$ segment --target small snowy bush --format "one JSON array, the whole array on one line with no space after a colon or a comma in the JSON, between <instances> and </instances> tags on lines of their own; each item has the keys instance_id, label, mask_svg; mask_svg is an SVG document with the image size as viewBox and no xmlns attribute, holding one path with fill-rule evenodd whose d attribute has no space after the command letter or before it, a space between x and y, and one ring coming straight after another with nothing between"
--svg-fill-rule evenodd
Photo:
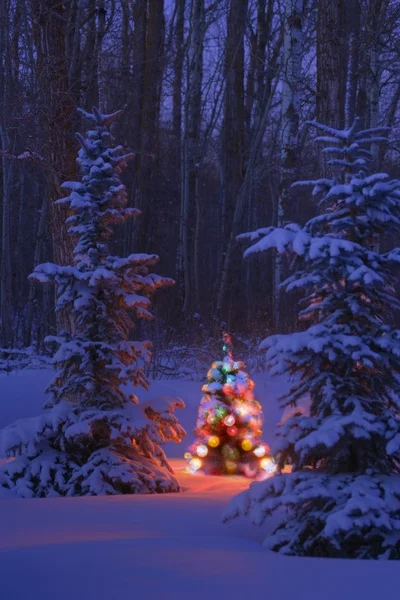
<instances>
[{"instance_id":1,"label":"small snowy bush","mask_svg":"<svg viewBox=\"0 0 400 600\"><path fill-rule=\"evenodd\" d=\"M0 434L0 456L10 456L15 458L0 469L0 485L15 490L20 496L81 495L179 491L179 484L173 476L161 446L166 441L180 442L185 433L174 415L175 408L185 406L180 399L161 398L153 405L139 403L136 395L125 391L129 385L148 387L145 370L150 358L150 343L130 341L129 334L133 327L132 314L139 318L151 318L149 297L155 289L174 283L149 271L159 258L155 255L135 254L122 258L110 254L109 241L113 226L137 215L137 209L126 207L126 190L119 177L129 158L121 146L115 146L108 127L123 111L106 116L94 108L92 114L81 111L94 127L85 136L77 135L81 146L77 160L83 175L81 182L68 182L62 185L70 195L57 201L69 205L72 215L68 217L69 233L77 239L72 266L61 266L50 263L39 265L30 277L42 283L54 282L57 286L57 311L68 310L73 316L74 330L47 339L58 347L54 360L56 374L48 390L51 394L45 414L39 417L20 421L4 429Z\"/></svg>"},{"instance_id":2,"label":"small snowy bush","mask_svg":"<svg viewBox=\"0 0 400 600\"><path fill-rule=\"evenodd\" d=\"M50 358L47 356L38 354L33 347L27 347L25 348L0 348L0 372L2 371L8 373L25 369L33 369L48 368L50 364Z\"/></svg>"},{"instance_id":3,"label":"small snowy bush","mask_svg":"<svg viewBox=\"0 0 400 600\"><path fill-rule=\"evenodd\" d=\"M395 289L400 258L400 248L384 252L380 247L382 241L400 233L400 182L383 173L367 174L367 167L372 154L363 146L386 139L384 129L357 131L357 119L349 130L338 131L319 124L314 124L325 134L317 139L330 145L324 150L335 157L328 162L342 173L336 177L309 182L299 182L296 186L313 185L314 194L320 195L323 212L302 226L291 224L283 228L269 228L245 235L253 242L246 255L272 248L294 256L294 272L283 284L284 289L303 291L299 322L309 328L289 335L274 335L261 342L272 373L293 375L294 385L281 402L287 414L278 430L278 442L275 449L280 470L288 463L292 465L292 473L282 473L262 483L255 483L238 498L233 500L225 515L226 519L249 513L258 524L279 507L286 510L286 516L266 543L268 547L286 554L319 556L375 558L400 558L400 427L399 412L400 332L391 327L393 311L400 308ZM305 401L310 406L306 414L301 409Z\"/></svg>"}]
</instances>

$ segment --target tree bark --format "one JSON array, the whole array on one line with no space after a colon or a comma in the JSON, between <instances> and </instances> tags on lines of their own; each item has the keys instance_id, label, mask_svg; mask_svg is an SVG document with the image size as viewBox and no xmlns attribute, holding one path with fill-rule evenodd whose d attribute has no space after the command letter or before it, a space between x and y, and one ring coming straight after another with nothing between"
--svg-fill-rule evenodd
<instances>
[{"instance_id":1,"label":"tree bark","mask_svg":"<svg viewBox=\"0 0 400 600\"><path fill-rule=\"evenodd\" d=\"M184 130L182 160L181 216L181 267L183 274L184 293L183 310L186 314L193 308L191 267L194 266L195 299L198 304L200 283L198 269L198 263L199 257L197 240L199 233L201 209L198 195L197 164L200 159L199 154L199 145L201 121L201 109L203 66L203 49L205 26L204 0L191 0L189 49L187 64L187 84L184 114ZM190 261L189 210L193 199L196 208L195 245L194 260Z\"/></svg>"},{"instance_id":2,"label":"tree bark","mask_svg":"<svg viewBox=\"0 0 400 600\"><path fill-rule=\"evenodd\" d=\"M158 200L154 184L154 177L159 168L160 136L160 109L162 82L164 67L164 41L165 33L164 0L149 0L145 14L145 22L140 24L141 29L145 23L146 31L145 52L143 71L143 97L140 118L141 145L137 163L137 207L141 210L140 227L137 233L137 244L141 251L149 251L152 245L156 224L155 207ZM138 7L143 8L142 1Z\"/></svg>"},{"instance_id":3,"label":"tree bark","mask_svg":"<svg viewBox=\"0 0 400 600\"><path fill-rule=\"evenodd\" d=\"M303 0L286 0L284 19L284 54L281 117L281 137L280 141L281 153L280 181L277 205L275 226L282 227L287 219L291 198L291 184L295 181L296 168L299 157L298 139L302 77L303 38L302 34ZM282 327L281 318L280 286L282 279L282 255L276 252L274 261L273 298L273 326L278 330Z\"/></svg>"},{"instance_id":4,"label":"tree bark","mask_svg":"<svg viewBox=\"0 0 400 600\"><path fill-rule=\"evenodd\" d=\"M13 344L12 305L11 253L10 244L10 232L11 222L10 218L11 204L11 165L3 155L2 160L2 216L1 239L0 284L0 342L2 346L10 348ZM7 22L9 15L6 10L6 3L1 1L0 6L0 131L0 146L3 151L9 150L10 141L6 124L8 119L10 108L11 62L11 57Z\"/></svg>"},{"instance_id":5,"label":"tree bark","mask_svg":"<svg viewBox=\"0 0 400 600\"><path fill-rule=\"evenodd\" d=\"M244 39L247 22L248 0L230 0L227 18L227 33L225 49L225 64L224 68L225 82L224 113L222 131L222 141L221 172L223 180L220 205L221 241L219 252L226 255L222 265L221 281L217 296L217 314L222 311L231 263L230 259L231 255L230 226L235 219L236 206L239 192L244 180L245 172L245 141L246 137L245 126L244 81ZM229 255L229 264L226 262Z\"/></svg>"},{"instance_id":6,"label":"tree bark","mask_svg":"<svg viewBox=\"0 0 400 600\"><path fill-rule=\"evenodd\" d=\"M317 31L317 95L316 99L317 121L327 124L332 127L343 128L345 124L345 116L346 58L346 43L347 39L344 19L345 11L345 0L318 0Z\"/></svg>"},{"instance_id":7,"label":"tree bark","mask_svg":"<svg viewBox=\"0 0 400 600\"><path fill-rule=\"evenodd\" d=\"M76 175L74 139L72 129L73 107L71 103L65 43L66 27L67 20L63 4L56 0L31 0L34 20L34 38L37 54L38 81L40 82L41 106L41 125L43 132L44 145L42 153L51 168L48 184L50 224L54 260L57 264L66 265L71 263L72 257L73 241L67 231L68 227L65 222L69 211L62 205L58 205L54 202L64 195L60 185L65 181L74 180ZM64 312L58 315L57 328L71 330L72 326L69 315Z\"/></svg>"}]
</instances>

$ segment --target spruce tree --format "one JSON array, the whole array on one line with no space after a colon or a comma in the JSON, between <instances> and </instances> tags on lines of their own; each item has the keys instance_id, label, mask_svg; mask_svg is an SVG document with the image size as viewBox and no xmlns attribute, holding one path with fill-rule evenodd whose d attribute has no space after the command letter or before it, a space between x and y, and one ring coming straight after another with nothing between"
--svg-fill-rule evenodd
<instances>
[{"instance_id":1,"label":"spruce tree","mask_svg":"<svg viewBox=\"0 0 400 600\"><path fill-rule=\"evenodd\" d=\"M323 151L334 157L329 162L335 175L331 178L296 183L297 186L312 186L314 195L320 196L322 212L302 226L291 224L281 228L266 228L245 236L253 242L246 256L272 248L293 256L293 274L282 284L286 291L296 290L302 293L299 315L301 331L286 335L273 335L262 342L272 373L289 375L295 380L290 392L282 398L282 407L295 407L304 397L310 400L309 414L303 416L292 409L292 414L278 429L278 442L275 449L279 468L289 463L292 467L292 473L282 473L254 486L232 502L225 515L226 520L240 513L251 514L258 524L278 508L285 508L288 513L265 543L268 547L286 554L318 556L372 558L400 558L400 400L400 331L392 327L394 312L400 308L396 293L400 248L388 250L390 242L397 241L400 233L400 182L383 173L368 174L372 156L368 145L386 140L385 129L357 131L357 119L348 130L336 130L320 124L313 123L322 133L318 140L329 145Z\"/></svg>"},{"instance_id":2,"label":"spruce tree","mask_svg":"<svg viewBox=\"0 0 400 600\"><path fill-rule=\"evenodd\" d=\"M54 357L55 376L48 389L51 395L44 414L36 418L19 421L3 430L0 436L0 454L15 457L0 472L0 484L15 491L21 496L82 495L178 491L179 487L161 447L166 440L181 441L185 433L174 415L174 409L184 405L180 399L161 398L154 405L147 403L139 404L137 396L129 388L149 385L145 370L150 358L150 342L131 341L129 336L134 324L132 317L147 319L152 317L149 297L156 289L174 282L149 271L158 260L156 255L132 254L125 258L113 255L109 249L113 227L140 213L136 209L127 207L127 193L119 176L132 156L114 142L109 127L124 111L106 115L94 108L92 113L80 111L92 126L85 136L77 135L81 147L77 159L82 175L81 181L64 183L62 187L69 192L68 196L57 201L68 205L71 214L68 218L69 232L76 241L72 265L65 266L49 263L39 265L30 277L42 283L55 283L57 287L57 311L68 311L72 316L73 330L47 339L58 347Z\"/></svg>"},{"instance_id":3,"label":"spruce tree","mask_svg":"<svg viewBox=\"0 0 400 600\"><path fill-rule=\"evenodd\" d=\"M273 471L276 467L269 454L269 447L260 440L263 418L261 405L253 394L254 384L245 370L245 363L234 359L230 334L223 334L223 360L213 362L207 374L207 383L202 386L203 397L200 403L195 432L196 440L186 455L189 471L194 472L199 470L208 475L243 475L254 478L265 471Z\"/></svg>"}]
</instances>

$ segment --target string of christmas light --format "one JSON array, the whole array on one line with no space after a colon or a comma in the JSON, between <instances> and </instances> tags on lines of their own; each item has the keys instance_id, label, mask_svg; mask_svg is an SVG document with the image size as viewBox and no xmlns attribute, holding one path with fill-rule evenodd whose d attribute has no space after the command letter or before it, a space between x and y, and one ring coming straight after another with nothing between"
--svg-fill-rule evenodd
<instances>
[{"instance_id":1,"label":"string of christmas light","mask_svg":"<svg viewBox=\"0 0 400 600\"><path fill-rule=\"evenodd\" d=\"M227 333L223 333L223 360L213 362L207 374L207 382L202 388L203 395L199 409L195 432L197 439L185 455L188 462L188 469L192 474L200 470L207 475L244 475L248 477L256 477L263 472L272 473L277 469L268 445L261 441L263 419L262 408L253 393L254 383L245 371L245 363L234 360L231 336Z\"/></svg>"}]
</instances>

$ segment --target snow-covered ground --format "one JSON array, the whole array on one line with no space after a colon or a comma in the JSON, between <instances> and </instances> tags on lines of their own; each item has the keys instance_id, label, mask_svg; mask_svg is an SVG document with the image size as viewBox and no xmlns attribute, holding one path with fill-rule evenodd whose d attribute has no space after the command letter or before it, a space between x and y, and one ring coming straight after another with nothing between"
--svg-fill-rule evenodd
<instances>
[{"instance_id":1,"label":"snow-covered ground","mask_svg":"<svg viewBox=\"0 0 400 600\"><path fill-rule=\"evenodd\" d=\"M139 598L143 600L196 600L268 598L276 600L377 600L391 600L398 597L399 564L395 562L351 561L284 557L264 550L261 543L272 522L260 529L238 520L222 526L220 515L230 497L248 486L248 481L238 477L207 477L186 474L181 456L193 438L191 434L200 397L200 382L156 381L142 398L160 395L181 395L188 407L181 412L181 421L188 431L187 441L181 447L170 445L167 452L184 489L184 493L163 495L21 500L12 498L0 498L0 600L19 600L27 597L36 600L116 600L120 598ZM51 373L44 371L23 371L16 375L0 376L0 428L18 418L39 414L44 398L43 391ZM273 428L280 414L275 401L282 389L278 382L255 374L257 396L265 408L264 440L271 443Z\"/></svg>"}]
</instances>

